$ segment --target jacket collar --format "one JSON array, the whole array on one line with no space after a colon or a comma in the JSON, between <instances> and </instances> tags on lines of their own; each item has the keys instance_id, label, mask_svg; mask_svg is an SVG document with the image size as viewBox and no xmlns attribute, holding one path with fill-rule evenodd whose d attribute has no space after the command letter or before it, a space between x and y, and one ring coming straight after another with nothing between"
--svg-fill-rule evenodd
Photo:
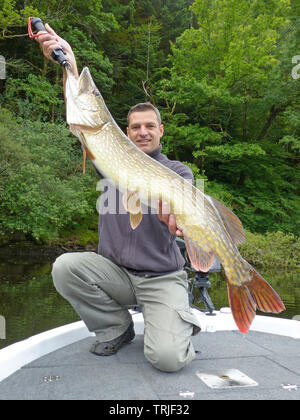
<instances>
[{"instance_id":1,"label":"jacket collar","mask_svg":"<svg viewBox=\"0 0 300 420\"><path fill-rule=\"evenodd\" d=\"M157 148L147 155L156 160L157 160L161 154L162 147L161 143Z\"/></svg>"}]
</instances>

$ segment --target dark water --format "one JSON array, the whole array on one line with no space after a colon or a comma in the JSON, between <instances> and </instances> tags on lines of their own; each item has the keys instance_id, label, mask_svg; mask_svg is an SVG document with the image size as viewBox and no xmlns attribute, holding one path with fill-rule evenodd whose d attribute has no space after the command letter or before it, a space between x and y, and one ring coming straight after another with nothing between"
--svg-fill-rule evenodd
<instances>
[{"instance_id":1,"label":"dark water","mask_svg":"<svg viewBox=\"0 0 300 420\"><path fill-rule=\"evenodd\" d=\"M51 280L51 266L56 257L38 258L21 257L5 258L1 256L0 261L0 314L6 319L6 339L0 339L0 348L1 348L46 330L79 320L79 318L70 305L56 291ZM300 272L275 270L270 271L260 270L261 273L268 281L281 297L286 307L286 311L282 312L279 316L290 319L295 315L300 315ZM211 287L209 293L216 309L228 305L226 286L222 273L215 273L210 276Z\"/></svg>"}]
</instances>

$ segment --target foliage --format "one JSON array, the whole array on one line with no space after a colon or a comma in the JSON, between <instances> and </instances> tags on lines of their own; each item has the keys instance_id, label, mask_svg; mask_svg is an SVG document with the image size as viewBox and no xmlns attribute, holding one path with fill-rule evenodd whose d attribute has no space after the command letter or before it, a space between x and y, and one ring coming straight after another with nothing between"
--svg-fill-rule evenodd
<instances>
[{"instance_id":1,"label":"foliage","mask_svg":"<svg viewBox=\"0 0 300 420\"><path fill-rule=\"evenodd\" d=\"M279 267L293 269L300 269L300 238L295 237L292 233L286 234L282 232L278 231L276 232L268 232L264 235L260 234L255 234L250 232L246 232L246 242L242 245L239 246L240 251L246 260L250 262L257 267Z\"/></svg>"},{"instance_id":2,"label":"foliage","mask_svg":"<svg viewBox=\"0 0 300 420\"><path fill-rule=\"evenodd\" d=\"M61 90L61 86L57 85L53 85L45 78L39 75L29 74L25 79L17 78L11 78L6 81L4 94L6 101L6 109L16 112L21 117L32 120L46 120L50 118L49 111L52 113L51 118L53 122L61 113L63 109L63 101L60 97L59 90Z\"/></svg>"},{"instance_id":3,"label":"foliage","mask_svg":"<svg viewBox=\"0 0 300 420\"><path fill-rule=\"evenodd\" d=\"M27 16L39 16L71 44L76 56L79 69L87 65L116 121L125 129L128 108L138 102L149 100L160 108L165 126L162 150L171 158L183 161L192 168L195 177L205 181L205 191L231 207L249 231L263 233L281 231L299 236L300 120L299 93L300 83L291 76L293 56L299 54L300 28L300 11L297 0L100 0L36 1L0 0L0 54L6 58L6 80L0 80L0 153L1 230L20 229L33 237L55 238L95 212L93 171L83 178L79 172L80 152L75 140L64 127L65 115L61 69L43 57L37 44L26 36ZM47 195L47 204L41 199Z\"/></svg>"},{"instance_id":4,"label":"foliage","mask_svg":"<svg viewBox=\"0 0 300 420\"><path fill-rule=\"evenodd\" d=\"M197 175L207 180L206 191L215 194L235 211L249 230L260 232L282 230L299 235L299 190L296 186L299 181L299 114L297 98L300 92L300 84L291 77L291 64L287 64L287 58L296 54L295 43L300 35L293 23L299 21L299 11L289 0L277 1L255 1L241 0L215 1L195 0L192 6L198 24L183 32L172 46L171 65L168 70L169 77L161 80L156 93L165 103L165 118L167 122L165 151L177 159L190 162L199 170Z\"/></svg>"},{"instance_id":5,"label":"foliage","mask_svg":"<svg viewBox=\"0 0 300 420\"><path fill-rule=\"evenodd\" d=\"M95 211L96 192L93 188L93 182L96 178L92 168L84 177L81 172L80 157L80 149L75 138L71 136L65 126L48 123L34 122L16 119L8 112L2 110L0 121L2 128L0 134L0 148L2 168L0 175L0 194L1 198L0 207L0 231L21 231L37 239L48 240L57 237L60 231L67 227L77 227L83 219Z\"/></svg>"}]
</instances>

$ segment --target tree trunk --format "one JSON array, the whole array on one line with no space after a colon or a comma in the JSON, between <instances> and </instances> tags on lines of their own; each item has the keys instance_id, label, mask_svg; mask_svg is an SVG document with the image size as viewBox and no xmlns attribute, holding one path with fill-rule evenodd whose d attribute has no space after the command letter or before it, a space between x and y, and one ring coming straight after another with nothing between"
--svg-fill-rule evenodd
<instances>
[{"instance_id":1,"label":"tree trunk","mask_svg":"<svg viewBox=\"0 0 300 420\"><path fill-rule=\"evenodd\" d=\"M257 138L257 141L261 141L265 136L267 132L271 126L276 117L285 110L290 103L289 101L288 103L279 105L272 105L271 110L270 108L269 114L265 123L260 133Z\"/></svg>"}]
</instances>

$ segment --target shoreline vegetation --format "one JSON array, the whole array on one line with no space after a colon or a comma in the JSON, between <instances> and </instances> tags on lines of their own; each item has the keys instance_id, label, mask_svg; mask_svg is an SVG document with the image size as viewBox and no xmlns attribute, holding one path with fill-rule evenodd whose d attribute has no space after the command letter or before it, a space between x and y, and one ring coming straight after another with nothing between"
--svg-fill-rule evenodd
<instances>
[{"instance_id":1,"label":"shoreline vegetation","mask_svg":"<svg viewBox=\"0 0 300 420\"><path fill-rule=\"evenodd\" d=\"M53 255L74 250L97 251L97 223L98 215L95 209L95 204L99 198L100 192L97 175L91 165L87 165L86 175L82 175L82 162L81 152L76 139L70 135L69 130L62 123L57 125L45 122L34 122L14 117L10 112L0 107L0 151L3 158L0 163L0 258L7 246L19 254L22 250L26 253L31 252ZM267 221L268 209L276 206L271 204L271 199L267 198L268 208L265 212L249 205L245 199L236 204L234 189L229 190L225 184L202 178L205 183L205 191L233 210L242 220L246 233L246 242L238 247L244 258L255 267L280 267L284 269L300 269L300 238L297 230L292 229L292 219L295 228L297 227L297 214L291 206L290 220L288 229L284 222L278 223L275 219L285 221L288 211L282 207L276 210L279 215ZM256 221L261 221L264 228L261 232L254 233ZM196 180L200 177L198 168L190 164ZM294 206L299 198L294 193Z\"/></svg>"},{"instance_id":2,"label":"shoreline vegetation","mask_svg":"<svg viewBox=\"0 0 300 420\"><path fill-rule=\"evenodd\" d=\"M98 238L97 228L86 225L77 231L70 232L66 232L56 239L49 241L39 241L32 239L28 239L22 232L18 232L13 235L0 234L0 259L5 257L10 254L20 257L30 255L43 258L57 256L65 252L74 252L92 251L97 252ZM286 270L290 270L300 269L300 238L295 236L291 233L275 232L267 232L266 234L254 233L246 231L246 242L238 247L243 257L251 264L258 268L278 268Z\"/></svg>"},{"instance_id":3,"label":"shoreline vegetation","mask_svg":"<svg viewBox=\"0 0 300 420\"><path fill-rule=\"evenodd\" d=\"M151 101L160 111L165 128L161 151L171 159L183 162L192 169L195 179L203 183L205 192L224 204L240 218L246 232L246 242L239 247L243 257L256 267L281 267L285 269L298 269L300 248L300 103L300 69L295 59L299 53L300 37L300 9L296 0L262 0L258 2L223 0L112 0L71 2L72 7L62 4L57 13L57 2L46 2L6 0L0 3L0 65L0 186L0 256L10 255L12 260L23 252L52 255L73 250L97 250L97 213L95 207L100 194L99 178L90 163L83 177L81 145L67 127L61 68L44 57L36 43L29 39L25 33L29 16L38 16L69 42L76 56L79 71L87 65L113 117L122 130L126 131L126 116L130 107L140 102Z\"/></svg>"}]
</instances>

